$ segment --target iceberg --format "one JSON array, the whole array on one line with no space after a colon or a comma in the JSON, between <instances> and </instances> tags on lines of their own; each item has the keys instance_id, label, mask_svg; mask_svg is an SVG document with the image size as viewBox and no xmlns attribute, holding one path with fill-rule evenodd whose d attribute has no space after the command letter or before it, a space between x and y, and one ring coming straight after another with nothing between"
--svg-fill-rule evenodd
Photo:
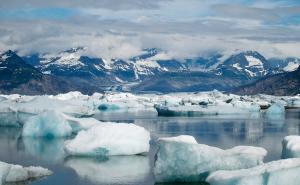
<instances>
[{"instance_id":1,"label":"iceberg","mask_svg":"<svg viewBox=\"0 0 300 185\"><path fill-rule=\"evenodd\" d=\"M260 106L254 103L240 102L234 101L236 102L224 103L208 104L204 103L200 104L186 104L171 106L166 105L158 104L155 105L155 109L157 110L159 116L194 116L211 115L232 114L244 114L259 113L260 111Z\"/></svg>"},{"instance_id":2,"label":"iceberg","mask_svg":"<svg viewBox=\"0 0 300 185\"><path fill-rule=\"evenodd\" d=\"M18 120L18 115L17 113L12 111L13 112L0 112L0 126L15 127L21 127L21 125Z\"/></svg>"},{"instance_id":3,"label":"iceberg","mask_svg":"<svg viewBox=\"0 0 300 185\"><path fill-rule=\"evenodd\" d=\"M267 116L271 117L275 115L281 115L285 114L285 108L282 104L278 103L275 103L269 107L266 112Z\"/></svg>"},{"instance_id":4,"label":"iceberg","mask_svg":"<svg viewBox=\"0 0 300 185\"><path fill-rule=\"evenodd\" d=\"M107 159L102 161L98 159L92 158L77 158L71 157L66 161L65 166L72 168L77 174L77 175L83 179L87 179L94 184L112 184L116 185L133 184L141 184L146 178L150 178L152 174L149 160L148 156L135 155L133 156L112 156Z\"/></svg>"},{"instance_id":5,"label":"iceberg","mask_svg":"<svg viewBox=\"0 0 300 185\"><path fill-rule=\"evenodd\" d=\"M32 166L28 167L23 167L19 165L15 165L6 163L0 161L0 184L11 183L37 179L38 178L51 175L53 173L49 170L41 167L36 167Z\"/></svg>"},{"instance_id":6,"label":"iceberg","mask_svg":"<svg viewBox=\"0 0 300 185\"><path fill-rule=\"evenodd\" d=\"M192 136L181 136L173 138L159 138L159 147L157 155L157 159L155 162L154 173L156 182L190 182L203 181L212 172L219 170L233 170L253 167L263 163L263 159L268 152L264 149L259 147L243 146L239 146L226 150L202 144L198 144Z\"/></svg>"},{"instance_id":7,"label":"iceberg","mask_svg":"<svg viewBox=\"0 0 300 185\"><path fill-rule=\"evenodd\" d=\"M282 144L283 147L282 152L282 158L286 159L287 158L300 158L300 136L292 135L291 136L287 136L283 139Z\"/></svg>"},{"instance_id":8,"label":"iceberg","mask_svg":"<svg viewBox=\"0 0 300 185\"><path fill-rule=\"evenodd\" d=\"M81 130L85 130L90 128L98 124L102 124L103 123L93 118L77 118L55 111L49 110L51 111L46 111L38 115L30 117L30 118L25 121L23 128L23 136L40 137L52 138L57 137L64 137L69 136L73 133L76 133Z\"/></svg>"},{"instance_id":9,"label":"iceberg","mask_svg":"<svg viewBox=\"0 0 300 185\"><path fill-rule=\"evenodd\" d=\"M80 131L77 136L73 139L66 142L65 147L66 152L70 155L87 156L98 156L121 155L132 155L144 153L148 152L149 150L150 133L142 127L133 124L121 123L112 123L109 122L94 126L87 130Z\"/></svg>"},{"instance_id":10,"label":"iceberg","mask_svg":"<svg viewBox=\"0 0 300 185\"><path fill-rule=\"evenodd\" d=\"M39 115L35 116L34 116L28 119L25 123L23 127L23 131L22 134L23 136L40 137L51 138L49 139L56 137L61 137L70 136L72 133L72 128L67 120L59 113L55 111L47 111Z\"/></svg>"},{"instance_id":11,"label":"iceberg","mask_svg":"<svg viewBox=\"0 0 300 185\"><path fill-rule=\"evenodd\" d=\"M6 163L0 161L0 185L3 185L5 183L7 175L8 175L10 169L10 165Z\"/></svg>"},{"instance_id":12,"label":"iceberg","mask_svg":"<svg viewBox=\"0 0 300 185\"><path fill-rule=\"evenodd\" d=\"M300 159L295 158L293 159L287 159L275 161L260 165L252 168L239 170L229 171L216 171L209 175L206 181L210 183L210 185L298 185L300 181Z\"/></svg>"}]
</instances>

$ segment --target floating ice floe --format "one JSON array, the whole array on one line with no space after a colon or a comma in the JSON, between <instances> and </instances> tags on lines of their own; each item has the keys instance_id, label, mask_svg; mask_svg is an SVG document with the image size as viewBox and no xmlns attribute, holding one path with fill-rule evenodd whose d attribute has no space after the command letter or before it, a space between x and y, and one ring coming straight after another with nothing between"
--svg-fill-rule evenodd
<instances>
[{"instance_id":1,"label":"floating ice floe","mask_svg":"<svg viewBox=\"0 0 300 185\"><path fill-rule=\"evenodd\" d=\"M272 120L281 120L283 121L278 121L274 123L280 124L284 124L283 119L284 121L285 113L285 107L280 103L275 103L273 104L267 109L266 114L267 119Z\"/></svg>"},{"instance_id":2,"label":"floating ice floe","mask_svg":"<svg viewBox=\"0 0 300 185\"><path fill-rule=\"evenodd\" d=\"M45 137L49 138L58 137L63 137L70 136L72 133L77 132L83 129L87 129L97 124L101 124L103 123L93 118L75 118L56 111L47 111L35 116L30 117L25 123L23 127L23 131L22 135L24 136L39 137Z\"/></svg>"},{"instance_id":3,"label":"floating ice floe","mask_svg":"<svg viewBox=\"0 0 300 185\"><path fill-rule=\"evenodd\" d=\"M136 95L129 93L115 93L109 92L111 93L106 93L104 94L99 98L99 94L92 95L94 96L92 97L97 97L100 99L100 104L99 102L98 110L103 111L117 111L115 110L121 111L136 110L153 109L154 104L151 99L151 94L148 98L148 95Z\"/></svg>"},{"instance_id":4,"label":"floating ice floe","mask_svg":"<svg viewBox=\"0 0 300 185\"><path fill-rule=\"evenodd\" d=\"M283 139L282 144L283 147L282 152L282 158L299 158L300 156L300 136L292 135L294 136L287 136Z\"/></svg>"},{"instance_id":5,"label":"floating ice floe","mask_svg":"<svg viewBox=\"0 0 300 185\"><path fill-rule=\"evenodd\" d=\"M98 156L121 155L132 155L144 153L148 152L149 150L150 133L142 127L133 124L121 123L113 123L107 122L100 125L97 125L85 131L80 131L77 136L73 139L66 142L65 147L66 152L70 155L87 156Z\"/></svg>"},{"instance_id":6,"label":"floating ice floe","mask_svg":"<svg viewBox=\"0 0 300 185\"><path fill-rule=\"evenodd\" d=\"M300 96L276 96L264 95L242 96L231 94L227 94L217 91L208 91L210 92L188 93L174 93L161 95L155 94L137 94L117 92L96 93L91 96L81 94L80 92L71 92L64 94L60 94L55 96L51 95L37 96L26 96L14 94L12 95L0 95L0 113L15 113L17 122L23 123L29 117L33 115L37 115L44 112L53 110L75 117L90 116L100 111L126 111L147 110L155 111L154 104L159 114L179 115L228 114L247 114L258 113L260 112L260 108L265 109L272 105L275 101L276 102L287 108L300 108Z\"/></svg>"},{"instance_id":7,"label":"floating ice floe","mask_svg":"<svg viewBox=\"0 0 300 185\"><path fill-rule=\"evenodd\" d=\"M157 159L155 162L154 173L156 182L183 182L202 181L212 172L219 170L233 170L253 167L263 163L263 159L268 152L264 149L259 147L243 146L239 146L226 150L197 143L195 139L191 136L179 136L181 137L167 138L163 138L159 139L159 149L157 155Z\"/></svg>"},{"instance_id":8,"label":"floating ice floe","mask_svg":"<svg viewBox=\"0 0 300 185\"><path fill-rule=\"evenodd\" d=\"M151 169L149 160L148 156L135 155L133 156L112 156L102 161L98 159L92 158L77 158L71 157L66 161L65 166L72 168L77 173L79 177L86 179L95 184L113 184L117 185L132 184L139 184L145 180L145 179L151 175Z\"/></svg>"},{"instance_id":9,"label":"floating ice floe","mask_svg":"<svg viewBox=\"0 0 300 185\"><path fill-rule=\"evenodd\" d=\"M169 116L189 116L210 115L231 114L247 114L256 113L260 112L260 106L256 104L252 103L240 102L234 102L230 103L225 103L207 104L203 103L203 105L196 105L188 104L171 106L165 105L155 105L155 107L158 113L158 115Z\"/></svg>"},{"instance_id":10,"label":"floating ice floe","mask_svg":"<svg viewBox=\"0 0 300 185\"><path fill-rule=\"evenodd\" d=\"M0 112L2 113L13 112L17 114L37 115L44 112L53 110L61 112L69 115L78 117L82 116L86 116L93 115L97 110L98 100L90 97L86 95L78 96L70 96L74 92L70 92L70 93L53 96L25 96L17 95L19 96L11 95L7 95L5 100L1 102L0 107Z\"/></svg>"},{"instance_id":11,"label":"floating ice floe","mask_svg":"<svg viewBox=\"0 0 300 185\"><path fill-rule=\"evenodd\" d=\"M271 162L255 167L247 169L238 170L230 171L217 171L213 173L207 178L207 182L211 185L298 185L300 181L300 159L296 158L292 159L288 159L275 161Z\"/></svg>"},{"instance_id":12,"label":"floating ice floe","mask_svg":"<svg viewBox=\"0 0 300 185\"><path fill-rule=\"evenodd\" d=\"M51 175L53 173L49 170L41 167L36 167L32 166L28 167L23 167L19 165L15 165L6 163L0 161L0 184L19 182L23 181L32 180L42 177Z\"/></svg>"},{"instance_id":13,"label":"floating ice floe","mask_svg":"<svg viewBox=\"0 0 300 185\"><path fill-rule=\"evenodd\" d=\"M23 136L40 137L52 138L57 137L61 137L70 136L72 133L72 128L69 123L60 113L53 111L48 111L39 115L29 118L25 123L23 127L23 131L22 134Z\"/></svg>"}]
</instances>

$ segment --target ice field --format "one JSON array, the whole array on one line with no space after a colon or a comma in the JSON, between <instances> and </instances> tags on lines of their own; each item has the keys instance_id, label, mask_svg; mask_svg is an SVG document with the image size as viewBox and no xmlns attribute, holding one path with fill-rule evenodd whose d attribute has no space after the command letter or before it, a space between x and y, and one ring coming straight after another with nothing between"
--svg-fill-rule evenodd
<instances>
[{"instance_id":1,"label":"ice field","mask_svg":"<svg viewBox=\"0 0 300 185\"><path fill-rule=\"evenodd\" d=\"M90 96L75 92L71 92L66 94L37 96L7 95L0 95L0 131L4 137L0 137L0 147L7 149L0 151L0 177L1 183L18 181L29 182L38 177L52 175L47 178L33 182L33 184L50 184L56 182L61 175L61 171L82 180L76 181L68 180L68 183L81 185L90 184L150 184L166 182L195 182L206 181L213 185L235 185L247 185L253 183L260 185L289 182L289 179L300 179L298 161L289 158L299 157L300 141L299 137L300 103L300 96L289 97L285 96L279 97L266 95L240 96L216 91L196 93L146 94L116 93L112 92L96 93ZM101 172L102 176L92 177L97 171ZM43 166L41 167L23 167L21 166ZM287 162L280 160L285 158ZM269 178L265 179L266 173Z\"/></svg>"}]
</instances>

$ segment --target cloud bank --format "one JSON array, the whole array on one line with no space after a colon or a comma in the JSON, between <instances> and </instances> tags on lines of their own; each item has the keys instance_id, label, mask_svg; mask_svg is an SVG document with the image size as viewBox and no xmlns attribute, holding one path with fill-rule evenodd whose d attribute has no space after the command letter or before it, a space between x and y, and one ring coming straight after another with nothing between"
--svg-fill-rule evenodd
<instances>
[{"instance_id":1,"label":"cloud bank","mask_svg":"<svg viewBox=\"0 0 300 185\"><path fill-rule=\"evenodd\" d=\"M182 58L199 56L217 52L228 54L238 50L256 50L268 57L285 57L289 56L300 57L299 47L300 43L300 2L292 0L287 1L273 0L255 0L251 1L239 0L218 0L214 1L204 0L158 0L154 1L142 0L76 0L72 1L62 0L45 1L35 0L3 0L0 4L0 50L14 49L24 54L35 52L57 52L71 47L82 46L87 46L89 55L108 58L128 58L139 53L142 49L155 47L163 49L172 57Z\"/></svg>"}]
</instances>

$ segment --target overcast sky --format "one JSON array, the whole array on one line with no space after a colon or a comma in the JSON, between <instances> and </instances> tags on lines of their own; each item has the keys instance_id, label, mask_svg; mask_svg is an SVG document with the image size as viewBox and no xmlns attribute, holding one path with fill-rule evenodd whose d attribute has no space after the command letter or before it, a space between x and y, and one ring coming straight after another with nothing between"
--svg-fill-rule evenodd
<instances>
[{"instance_id":1,"label":"overcast sky","mask_svg":"<svg viewBox=\"0 0 300 185\"><path fill-rule=\"evenodd\" d=\"M88 46L87 54L108 58L126 58L137 54L144 48L156 47L167 51L169 56L182 58L206 55L216 52L227 54L241 50L257 50L267 57L281 56L279 57L293 56L300 57L300 0L294 0L160 0L41 0L0 0L0 50L12 49L19 50L22 54L33 52L55 52L77 46Z\"/></svg>"}]
</instances>

